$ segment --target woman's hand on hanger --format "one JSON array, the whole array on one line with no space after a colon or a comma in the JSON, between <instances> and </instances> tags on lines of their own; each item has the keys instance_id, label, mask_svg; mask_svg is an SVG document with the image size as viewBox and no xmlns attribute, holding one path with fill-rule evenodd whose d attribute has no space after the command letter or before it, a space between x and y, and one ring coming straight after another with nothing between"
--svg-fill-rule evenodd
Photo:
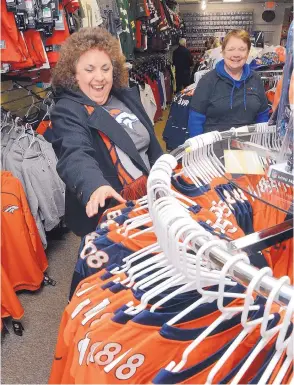
<instances>
[{"instance_id":1,"label":"woman's hand on hanger","mask_svg":"<svg viewBox=\"0 0 294 385\"><path fill-rule=\"evenodd\" d=\"M125 202L125 198L124 200L121 195L116 192L111 186L106 185L98 188L91 195L86 207L86 212L88 217L92 217L98 213L99 207L104 207L105 205L105 201L107 198L111 198L111 197L117 200L118 202L123 203Z\"/></svg>"}]
</instances>

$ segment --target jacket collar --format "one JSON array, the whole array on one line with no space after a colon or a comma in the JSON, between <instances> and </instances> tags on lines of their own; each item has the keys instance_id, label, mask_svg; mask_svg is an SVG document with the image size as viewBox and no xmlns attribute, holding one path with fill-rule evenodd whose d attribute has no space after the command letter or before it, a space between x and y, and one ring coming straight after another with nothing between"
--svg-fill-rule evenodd
<instances>
[{"instance_id":1,"label":"jacket collar","mask_svg":"<svg viewBox=\"0 0 294 385\"><path fill-rule=\"evenodd\" d=\"M108 112L98 105L88 97L80 90L61 89L55 93L56 99L62 98L64 97L75 101L83 105L86 105L94 107L94 112L88 117L88 123L91 128L101 131L103 133L124 152L130 156L130 157L142 171L146 171L148 174L148 170L144 162L130 137L121 127L114 118L110 116ZM132 88L114 89L111 92L128 107L138 118L151 134L153 131L153 127L151 122L140 101L140 95L136 87Z\"/></svg>"},{"instance_id":2,"label":"jacket collar","mask_svg":"<svg viewBox=\"0 0 294 385\"><path fill-rule=\"evenodd\" d=\"M119 123L105 110L100 106L95 105L95 108L88 120L88 123L91 128L98 130L105 134L109 139L131 158L140 169L146 171L148 174L148 170L144 162L135 146L134 142L132 140L125 130L123 130ZM128 108L140 119L147 129L149 128L144 121L141 112L138 107L136 102L134 103L132 94L131 89L120 91L112 92L116 97L125 103Z\"/></svg>"}]
</instances>

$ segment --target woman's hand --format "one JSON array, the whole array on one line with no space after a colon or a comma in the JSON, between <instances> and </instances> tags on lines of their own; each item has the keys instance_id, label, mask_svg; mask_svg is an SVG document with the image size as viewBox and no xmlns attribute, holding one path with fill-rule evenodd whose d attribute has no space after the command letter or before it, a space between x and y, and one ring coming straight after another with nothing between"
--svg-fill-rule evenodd
<instances>
[{"instance_id":1,"label":"woman's hand","mask_svg":"<svg viewBox=\"0 0 294 385\"><path fill-rule=\"evenodd\" d=\"M116 192L111 186L105 185L107 186L102 186L95 190L90 197L86 207L86 212L88 217L92 217L98 213L99 207L104 207L105 205L105 201L107 198L111 198L111 197L122 203L127 202L121 196L121 195Z\"/></svg>"}]
</instances>

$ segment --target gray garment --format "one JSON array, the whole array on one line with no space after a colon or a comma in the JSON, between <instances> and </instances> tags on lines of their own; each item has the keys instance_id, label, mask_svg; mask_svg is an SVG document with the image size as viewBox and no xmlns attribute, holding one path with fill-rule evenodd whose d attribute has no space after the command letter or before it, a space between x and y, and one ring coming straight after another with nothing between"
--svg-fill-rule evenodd
<instances>
[{"instance_id":1,"label":"gray garment","mask_svg":"<svg viewBox=\"0 0 294 385\"><path fill-rule=\"evenodd\" d=\"M10 150L12 145L19 136L21 136L21 131L16 131L15 129L11 129L10 132L3 135L3 143L1 137L1 157L2 167L5 171L6 167L6 157Z\"/></svg>"},{"instance_id":2,"label":"gray garment","mask_svg":"<svg viewBox=\"0 0 294 385\"><path fill-rule=\"evenodd\" d=\"M57 159L52 148L48 146L41 140L36 139L31 148L27 149L24 155L24 159L21 167L23 176L25 183L25 187L27 198L33 215L36 219L38 213L43 221L44 227L46 231L50 231L60 222L60 218L64 216L65 206L65 186L59 177L56 170Z\"/></svg>"},{"instance_id":3,"label":"gray garment","mask_svg":"<svg viewBox=\"0 0 294 385\"><path fill-rule=\"evenodd\" d=\"M101 16L103 20L103 27L107 29L113 36L118 37L122 30L121 22L119 12L117 5L116 0L97 0L100 10Z\"/></svg>"},{"instance_id":4,"label":"gray garment","mask_svg":"<svg viewBox=\"0 0 294 385\"><path fill-rule=\"evenodd\" d=\"M150 171L150 164L147 152L150 142L150 137L148 132L144 125L140 121L125 104L112 95L109 100L107 104L103 106L116 120L125 130L129 134L146 166ZM119 113L116 111L115 114L111 113L111 110L119 110ZM132 163L131 159L128 156L128 161Z\"/></svg>"},{"instance_id":5,"label":"gray garment","mask_svg":"<svg viewBox=\"0 0 294 385\"><path fill-rule=\"evenodd\" d=\"M24 182L22 174L21 166L24 158L24 152L28 149L30 144L30 140L27 135L23 136L20 135L19 138L15 139L9 149L4 159L3 164L3 168L11 172L13 176L19 179L24 187ZM5 149L7 150L8 145Z\"/></svg>"}]
</instances>

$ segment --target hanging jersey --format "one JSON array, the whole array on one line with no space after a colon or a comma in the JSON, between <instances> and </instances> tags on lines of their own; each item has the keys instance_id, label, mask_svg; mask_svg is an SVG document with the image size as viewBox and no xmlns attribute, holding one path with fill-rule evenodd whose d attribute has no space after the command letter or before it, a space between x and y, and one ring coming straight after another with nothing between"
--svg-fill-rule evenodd
<instances>
[{"instance_id":1,"label":"hanging jersey","mask_svg":"<svg viewBox=\"0 0 294 385\"><path fill-rule=\"evenodd\" d=\"M233 341L230 341L216 352L206 359L195 365L175 373L169 371L165 369L161 369L157 375L153 380L152 383L157 384L174 384L178 383L195 384L202 384L206 383L208 375L218 361L225 353ZM252 351L252 348L260 338L260 327L256 326L245 338L228 358L223 366L219 370L215 376L212 383L215 384L224 383L223 378L236 368L242 358ZM277 322L271 322L271 327L275 326ZM256 314L253 318L257 318Z\"/></svg>"},{"instance_id":2,"label":"hanging jersey","mask_svg":"<svg viewBox=\"0 0 294 385\"><path fill-rule=\"evenodd\" d=\"M34 219L33 218L23 189L19 180L13 177L11 173L7 172L1 172L1 218L2 222L1 231L2 238L1 242L2 264L7 274L12 286L15 290L36 290L40 287L43 280L43 273L46 269L48 264Z\"/></svg>"},{"instance_id":3,"label":"hanging jersey","mask_svg":"<svg viewBox=\"0 0 294 385\"><path fill-rule=\"evenodd\" d=\"M7 275L2 265L1 266L1 318L9 317L13 317L15 319L21 319L24 313L24 310L18 298L15 293Z\"/></svg>"},{"instance_id":4,"label":"hanging jersey","mask_svg":"<svg viewBox=\"0 0 294 385\"><path fill-rule=\"evenodd\" d=\"M118 383L121 381L136 383L146 383L151 380L152 370L152 364L156 374L156 369L161 367L162 360L168 360L168 355L180 350L183 346L187 346L192 338L204 330L190 328L200 328L204 325L207 326L212 322L220 315L219 311L212 312L213 304L208 304L200 307L189 314L181 321L177 328L168 327L164 324L159 334L159 328L162 324L170 319L170 314L160 314L144 312L139 314L122 329L120 333L113 335L93 352L95 364L90 367L87 371L87 382L93 383L95 377L100 379L101 383ZM120 363L116 366L110 365L103 368L95 359L96 354L106 347L108 343L113 343L118 344L119 348ZM134 378L135 372L130 376L117 376L118 372L118 367L122 370L121 364L126 365L138 355L144 356L144 364ZM234 300L230 302L231 306L241 302L238 300ZM160 360L154 360L154 355L155 351ZM165 328L170 331L167 336L163 330ZM230 326L234 325L233 321ZM152 346L152 351L149 347ZM173 336L171 331L173 329Z\"/></svg>"},{"instance_id":5,"label":"hanging jersey","mask_svg":"<svg viewBox=\"0 0 294 385\"><path fill-rule=\"evenodd\" d=\"M85 278L96 273L97 272L110 265L115 264L121 265L124 258L125 258L134 252L138 251L157 242L157 238L153 232L150 232L142 234L136 238L126 238L120 242L121 238L121 234L113 232L112 235L113 244L101 250L99 250L93 254L87 255L85 259L79 259L76 265L74 275L71 286L71 292L73 292L80 281ZM134 229L136 230L130 231L128 235L133 234L141 230ZM117 238L119 243L115 243Z\"/></svg>"},{"instance_id":6,"label":"hanging jersey","mask_svg":"<svg viewBox=\"0 0 294 385\"><path fill-rule=\"evenodd\" d=\"M193 329L182 329L170 328L164 325L159 334L154 326L148 326L139 324L133 319L123 328L122 332L112 336L103 345L98 347L94 357L95 364L87 371L86 383L96 383L98 378L101 383L149 383L159 370L163 366L167 365L171 360L177 361L180 355L191 342L205 330L205 328L197 328L197 319ZM206 358L237 335L242 328L240 324L240 317L232 320L226 325L223 325L224 330L216 330L214 335L206 338L202 343L201 356ZM116 366L109 364L103 368L99 363L99 353L108 348L110 343L117 344L121 360ZM196 355L191 353L188 360L189 364L200 362L200 356L198 351ZM151 351L150 346L153 347Z\"/></svg>"},{"instance_id":7,"label":"hanging jersey","mask_svg":"<svg viewBox=\"0 0 294 385\"><path fill-rule=\"evenodd\" d=\"M78 305L71 313L69 308L64 312L62 322L60 326L57 343L55 351L55 358L53 363L49 380L50 384L60 383L64 372L67 359L68 349L77 327L81 323L85 323L92 319L97 313L101 316L106 313L111 313L116 309L134 299L130 291L125 291L116 296L114 291L110 289L106 289L108 293L102 293L105 295L100 295L101 302L99 304L99 296L94 299L91 300L87 298ZM103 297L107 294L107 298Z\"/></svg>"}]
</instances>

